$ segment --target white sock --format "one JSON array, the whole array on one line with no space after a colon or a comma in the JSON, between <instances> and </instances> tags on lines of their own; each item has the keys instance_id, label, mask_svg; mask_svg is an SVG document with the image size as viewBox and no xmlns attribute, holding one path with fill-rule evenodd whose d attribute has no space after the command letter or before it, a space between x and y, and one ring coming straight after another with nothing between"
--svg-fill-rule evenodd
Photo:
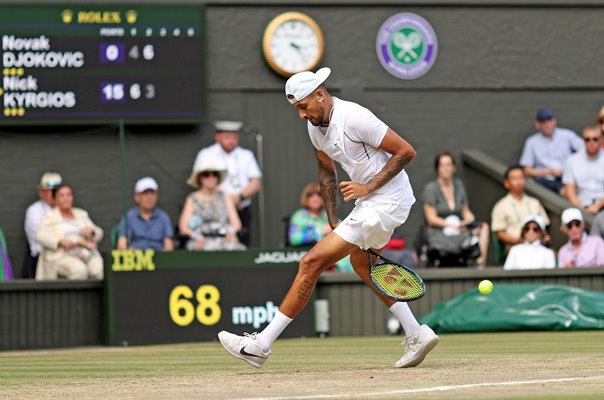
<instances>
[{"instance_id":1,"label":"white sock","mask_svg":"<svg viewBox=\"0 0 604 400\"><path fill-rule=\"evenodd\" d=\"M269 351L271 347L274 342L278 337L293 320L293 319L288 317L284 314L279 311L277 311L274 317L267 327L261 332L257 336L257 343L260 347L265 353Z\"/></svg>"},{"instance_id":2,"label":"white sock","mask_svg":"<svg viewBox=\"0 0 604 400\"><path fill-rule=\"evenodd\" d=\"M407 337L415 335L419 330L420 326L418 322L414 316L406 302L395 302L389 309L400 322Z\"/></svg>"}]
</instances>

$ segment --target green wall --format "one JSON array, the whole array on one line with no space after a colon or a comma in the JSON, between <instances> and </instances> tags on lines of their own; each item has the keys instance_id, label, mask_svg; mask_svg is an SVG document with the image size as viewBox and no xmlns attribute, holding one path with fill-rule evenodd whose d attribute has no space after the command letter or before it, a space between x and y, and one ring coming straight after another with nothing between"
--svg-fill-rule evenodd
<instances>
[{"instance_id":1,"label":"green wall","mask_svg":"<svg viewBox=\"0 0 604 400\"><path fill-rule=\"evenodd\" d=\"M209 114L211 119L241 119L261 134L264 157L264 236L256 232L255 245L279 246L282 236L282 217L296 209L299 193L306 182L316 178L316 164L305 126L283 97L283 79L271 72L262 59L260 42L264 27L278 13L295 10L307 13L319 23L326 38L326 52L323 64L334 70L327 85L336 95L365 105L416 147L419 157L408 169L418 198L425 183L433 177L432 159L435 152L446 148L457 154L468 148L479 148L507 164L517 162L524 139L534 131L533 120L537 107L549 106L556 112L560 125L577 130L590 123L604 101L602 97L604 65L598 46L604 41L604 3L600 1L551 1L547 2L495 1L488 2L470 1L416 1L407 5L392 1L308 1L303 3L282 1L247 2L207 1ZM27 205L36 199L35 186L42 172L57 169L75 186L76 204L88 210L94 220L108 232L118 221L121 210L117 129L109 128L70 129L39 127L26 130L0 127L0 169L3 173L0 200L0 224L7 234L13 262L19 271L24 248L23 217ZM160 204L175 221L188 190L185 182L197 150L213 142L208 126L174 127L131 127L127 134L127 149L129 189L142 174L156 176L160 186ZM432 70L418 80L406 81L395 79L381 67L374 52L377 29L387 17L400 12L414 12L429 20L439 40L438 58ZM410 241L415 235L420 216L417 205L400 234ZM256 151L257 137L242 135L242 144ZM480 191L471 192L470 205L481 201ZM466 176L459 161L459 176Z\"/></svg>"}]
</instances>

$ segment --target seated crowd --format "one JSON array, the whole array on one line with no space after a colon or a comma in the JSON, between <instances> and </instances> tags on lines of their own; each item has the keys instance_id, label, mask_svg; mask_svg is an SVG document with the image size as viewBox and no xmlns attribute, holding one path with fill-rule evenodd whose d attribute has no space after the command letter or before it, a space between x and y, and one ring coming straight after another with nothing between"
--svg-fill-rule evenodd
<instances>
[{"instance_id":1,"label":"seated crowd","mask_svg":"<svg viewBox=\"0 0 604 400\"><path fill-rule=\"evenodd\" d=\"M604 106L597 115L597 125L587 126L580 137L572 131L559 127L553 112L545 107L537 111L535 125L538 131L526 139L519 164L507 168L502 186L509 192L492 207L491 226L474 217L463 182L455 176L456 167L454 155L446 150L437 154L434 161L436 179L426 184L421 196L424 219L416 244L417 255L430 266L485 266L490 237L495 244L496 260L507 269L586 267L604 265L604 124ZM244 250L249 242L250 200L260 189L261 174L252 152L238 147L238 131L241 123L217 123L216 144L201 151L195 161L188 183L195 190L187 196L178 223L176 236L169 215L157 206L159 186L153 177L142 177L134 186L134 205L121 219L111 239L117 249L151 249L168 252L175 248L174 236L181 239L182 247L191 250ZM103 279L103 260L96 246L103 236L103 230L92 222L87 211L74 207L74 190L57 172L48 172L42 176L38 189L39 200L28 207L24 217L28 247L21 277L41 279ZM287 241L288 246L311 246L330 232L318 184L313 182L303 188L300 200L301 207L288 218ZM566 198L574 206L563 210L561 231L568 236L568 242L559 249L558 255L551 249L548 228L550 221L544 208L538 200L525 194L526 177ZM351 271L350 261L345 258L331 268L336 271ZM584 212L595 215L590 236L585 229ZM9 263L6 246L3 240L0 246L5 273ZM247 164L242 168L231 164L240 158ZM418 262L414 253L408 260L413 266ZM244 157L229 157L239 151ZM220 153L222 157L209 157Z\"/></svg>"},{"instance_id":2,"label":"seated crowd","mask_svg":"<svg viewBox=\"0 0 604 400\"><path fill-rule=\"evenodd\" d=\"M495 259L507 269L590 267L604 265L604 152L602 137L604 130L604 106L597 115L597 125L586 126L580 138L574 131L558 127L554 114L548 107L537 110L535 125L538 131L527 138L518 165L513 165L506 170L503 184L508 193L493 206L491 216L491 229L496 252ZM423 207L425 224L420 231L416 249L429 266L484 265L489 236L486 224L475 220L462 182L453 176L455 169L455 160L450 152L440 152L435 159L436 180L428 183L423 192ZM561 195L574 206L563 210L561 231L570 239L559 251L557 260L553 250L549 249L550 239L547 229L550 223L547 213L538 200L525 194L526 177L533 178L535 182ZM595 215L590 236L586 233L583 212Z\"/></svg>"},{"instance_id":3,"label":"seated crowd","mask_svg":"<svg viewBox=\"0 0 604 400\"><path fill-rule=\"evenodd\" d=\"M175 247L175 236L180 239L179 244L189 250L243 250L249 241L250 213L251 200L260 189L261 173L252 151L238 147L239 130L243 124L232 121L218 121L216 125L215 144L201 150L195 160L191 175L187 182L195 191L187 196L177 227L178 231L176 236L171 221L167 213L157 206L159 185L153 177L141 177L134 186L134 205L121 219L111 235L112 247L122 250L129 249L151 249L159 251L172 251ZM73 207L74 199L72 186L64 183L59 173L51 172L43 174L38 190L39 199L26 210L25 225L28 247L21 277L43 280L64 279L103 279L103 261L96 244L103 238L103 230L93 223L86 211ZM1 278L9 275L4 272L9 262L4 241L0 240L3 260Z\"/></svg>"}]
</instances>

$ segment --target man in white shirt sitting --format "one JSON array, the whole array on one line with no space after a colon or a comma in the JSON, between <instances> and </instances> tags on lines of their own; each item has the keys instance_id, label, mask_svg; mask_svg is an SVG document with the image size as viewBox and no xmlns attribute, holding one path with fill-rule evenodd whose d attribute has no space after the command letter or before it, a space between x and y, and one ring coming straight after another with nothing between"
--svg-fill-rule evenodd
<instances>
[{"instance_id":1,"label":"man in white shirt sitting","mask_svg":"<svg viewBox=\"0 0 604 400\"><path fill-rule=\"evenodd\" d=\"M235 121L216 121L215 126L216 130L215 139L216 143L199 151L194 163L193 169L209 158L218 160L227 166L228 174L226 179L220 185L221 190L230 196L237 208L242 225L242 229L238 234L240 242L249 247L250 243L250 234L252 218L251 209L252 198L261 190L261 182L262 174L252 151L239 146L239 137L243 122Z\"/></svg>"},{"instance_id":2,"label":"man in white shirt sitting","mask_svg":"<svg viewBox=\"0 0 604 400\"><path fill-rule=\"evenodd\" d=\"M53 172L44 173L38 186L38 192L39 200L30 205L26 210L24 227L29 247L23 263L22 278L34 278L36 273L36 267L41 247L36 237L39 226L45 213L54 206L54 201L52 195L52 189L62 183L62 178L60 174Z\"/></svg>"}]
</instances>

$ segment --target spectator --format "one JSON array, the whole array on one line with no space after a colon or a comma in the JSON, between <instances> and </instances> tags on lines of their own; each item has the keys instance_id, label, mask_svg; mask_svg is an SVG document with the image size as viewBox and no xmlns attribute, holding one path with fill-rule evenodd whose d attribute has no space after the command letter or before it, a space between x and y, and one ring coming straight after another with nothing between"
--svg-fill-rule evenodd
<instances>
[{"instance_id":1,"label":"spectator","mask_svg":"<svg viewBox=\"0 0 604 400\"><path fill-rule=\"evenodd\" d=\"M303 190L300 199L301 208L296 211L290 216L289 225L289 243L293 246L312 246L331 231L328 221L326 212L323 207L323 201L320 192L319 184L315 182L311 182L306 185Z\"/></svg>"},{"instance_id":2,"label":"spectator","mask_svg":"<svg viewBox=\"0 0 604 400\"><path fill-rule=\"evenodd\" d=\"M151 177L143 177L136 182L134 200L138 206L130 209L125 217L122 217L119 226L119 236L117 248L122 250L127 248L136 249L152 249L162 251L172 251L174 247L173 240L173 231L172 224L169 217L163 210L156 206L158 199L158 183Z\"/></svg>"},{"instance_id":3,"label":"spectator","mask_svg":"<svg viewBox=\"0 0 604 400\"><path fill-rule=\"evenodd\" d=\"M590 233L593 236L599 236L603 238L604 240L604 211L601 211L594 219L592 223L592 227Z\"/></svg>"},{"instance_id":4,"label":"spectator","mask_svg":"<svg viewBox=\"0 0 604 400\"><path fill-rule=\"evenodd\" d=\"M66 184L62 184L52 189L52 195L55 202L55 207L45 214L38 230L37 238L41 245L42 249L38 263L36 275L36 280L54 280L60 277L72 280L103 279L103 260L97 249L97 243L103 238L103 231L91 221L86 211L73 207L74 199L72 186Z\"/></svg>"},{"instance_id":5,"label":"spectator","mask_svg":"<svg viewBox=\"0 0 604 400\"><path fill-rule=\"evenodd\" d=\"M38 229L44 215L48 211L54 206L54 201L52 195L52 188L62 183L62 177L58 173L52 172L47 172L42 175L38 189L39 200L30 205L26 210L24 227L28 244L28 250L23 261L22 278L35 278L36 274L36 267L41 249L40 245L36 238Z\"/></svg>"},{"instance_id":6,"label":"spectator","mask_svg":"<svg viewBox=\"0 0 604 400\"><path fill-rule=\"evenodd\" d=\"M239 241L236 234L242 227L234 204L231 197L219 190L219 184L224 181L227 176L227 170L218 160L204 159L196 166L187 183L197 190L187 196L184 207L179 220L179 227L180 233L189 237L185 247L189 250L242 250L246 247Z\"/></svg>"},{"instance_id":7,"label":"spectator","mask_svg":"<svg viewBox=\"0 0 604 400\"><path fill-rule=\"evenodd\" d=\"M429 248L445 254L459 254L472 246L473 235L479 235L480 258L477 262L483 266L486 260L489 236L488 226L484 223L476 221L474 215L470 210L467 195L462 181L454 177L456 167L453 155L448 150L437 154L434 161L434 167L437 173L437 179L427 184L423 193L423 209L427 224L427 240Z\"/></svg>"},{"instance_id":8,"label":"spectator","mask_svg":"<svg viewBox=\"0 0 604 400\"><path fill-rule=\"evenodd\" d=\"M311 246L315 244L326 235L331 232L331 228L329 224L327 215L323 207L323 200L321 196L319 183L311 182L306 185L301 193L300 202L302 207L292 214L289 221L288 239L291 246ZM354 272L348 256L336 263L335 270L339 272Z\"/></svg>"},{"instance_id":9,"label":"spectator","mask_svg":"<svg viewBox=\"0 0 604 400\"><path fill-rule=\"evenodd\" d=\"M596 124L599 126L601 134L604 136L604 106L602 106L598 113L596 117ZM604 150L604 142L603 143L602 141L601 146Z\"/></svg>"},{"instance_id":10,"label":"spectator","mask_svg":"<svg viewBox=\"0 0 604 400\"><path fill-rule=\"evenodd\" d=\"M524 269L555 268L556 262L554 251L544 246L542 242L545 234L545 223L543 219L540 215L530 215L525 219L521 235L523 243L514 245L511 249L504 265L504 270Z\"/></svg>"},{"instance_id":11,"label":"spectator","mask_svg":"<svg viewBox=\"0 0 604 400\"><path fill-rule=\"evenodd\" d=\"M602 141L602 134L598 126L588 126L583 130L582 135L585 145L585 151L578 152L569 157L564 168L563 181L565 185L565 196L567 200L575 206L581 208L594 215L598 213L604 206L604 150L601 149L600 144Z\"/></svg>"},{"instance_id":12,"label":"spectator","mask_svg":"<svg viewBox=\"0 0 604 400\"><path fill-rule=\"evenodd\" d=\"M512 165L505 172L503 185L507 189L508 194L498 201L492 209L491 218L491 228L498 238L504 245L504 251L507 255L511 246L524 242L522 235L522 229L528 216L535 215L539 216L544 222L545 226L549 225L550 221L544 209L539 200L525 194L525 188L526 180L524 171L522 165ZM543 234L547 241L547 235L544 230Z\"/></svg>"},{"instance_id":13,"label":"spectator","mask_svg":"<svg viewBox=\"0 0 604 400\"><path fill-rule=\"evenodd\" d=\"M558 263L559 267L594 267L604 265L604 241L601 237L595 236L591 236L584 232L584 225L582 212L577 208L566 208L561 215L561 220L562 224L561 229L568 237L569 241L561 247L558 255L559 261Z\"/></svg>"},{"instance_id":14,"label":"spectator","mask_svg":"<svg viewBox=\"0 0 604 400\"><path fill-rule=\"evenodd\" d=\"M14 275L13 271L12 266L8 252L8 248L3 230L0 227L0 281L9 281L14 279Z\"/></svg>"},{"instance_id":15,"label":"spectator","mask_svg":"<svg viewBox=\"0 0 604 400\"><path fill-rule=\"evenodd\" d=\"M254 155L250 150L238 146L240 130L242 126L242 122L230 121L218 121L214 124L216 129L215 144L201 150L195 159L194 166L209 158L222 160L226 166L228 173L227 178L221 184L221 190L229 195L237 210L243 228L238 233L239 240L246 246L250 246L250 237L252 217L251 208L252 199L261 188L261 179L262 175Z\"/></svg>"},{"instance_id":16,"label":"spectator","mask_svg":"<svg viewBox=\"0 0 604 400\"><path fill-rule=\"evenodd\" d=\"M548 108L542 108L537 111L535 125L538 131L529 137L525 142L521 157L519 162L525 169L527 176L532 177L539 184L559 194L562 187L562 169L568 157L573 153L583 149L583 142L573 131L563 128L557 127L557 121L552 111Z\"/></svg>"}]
</instances>

